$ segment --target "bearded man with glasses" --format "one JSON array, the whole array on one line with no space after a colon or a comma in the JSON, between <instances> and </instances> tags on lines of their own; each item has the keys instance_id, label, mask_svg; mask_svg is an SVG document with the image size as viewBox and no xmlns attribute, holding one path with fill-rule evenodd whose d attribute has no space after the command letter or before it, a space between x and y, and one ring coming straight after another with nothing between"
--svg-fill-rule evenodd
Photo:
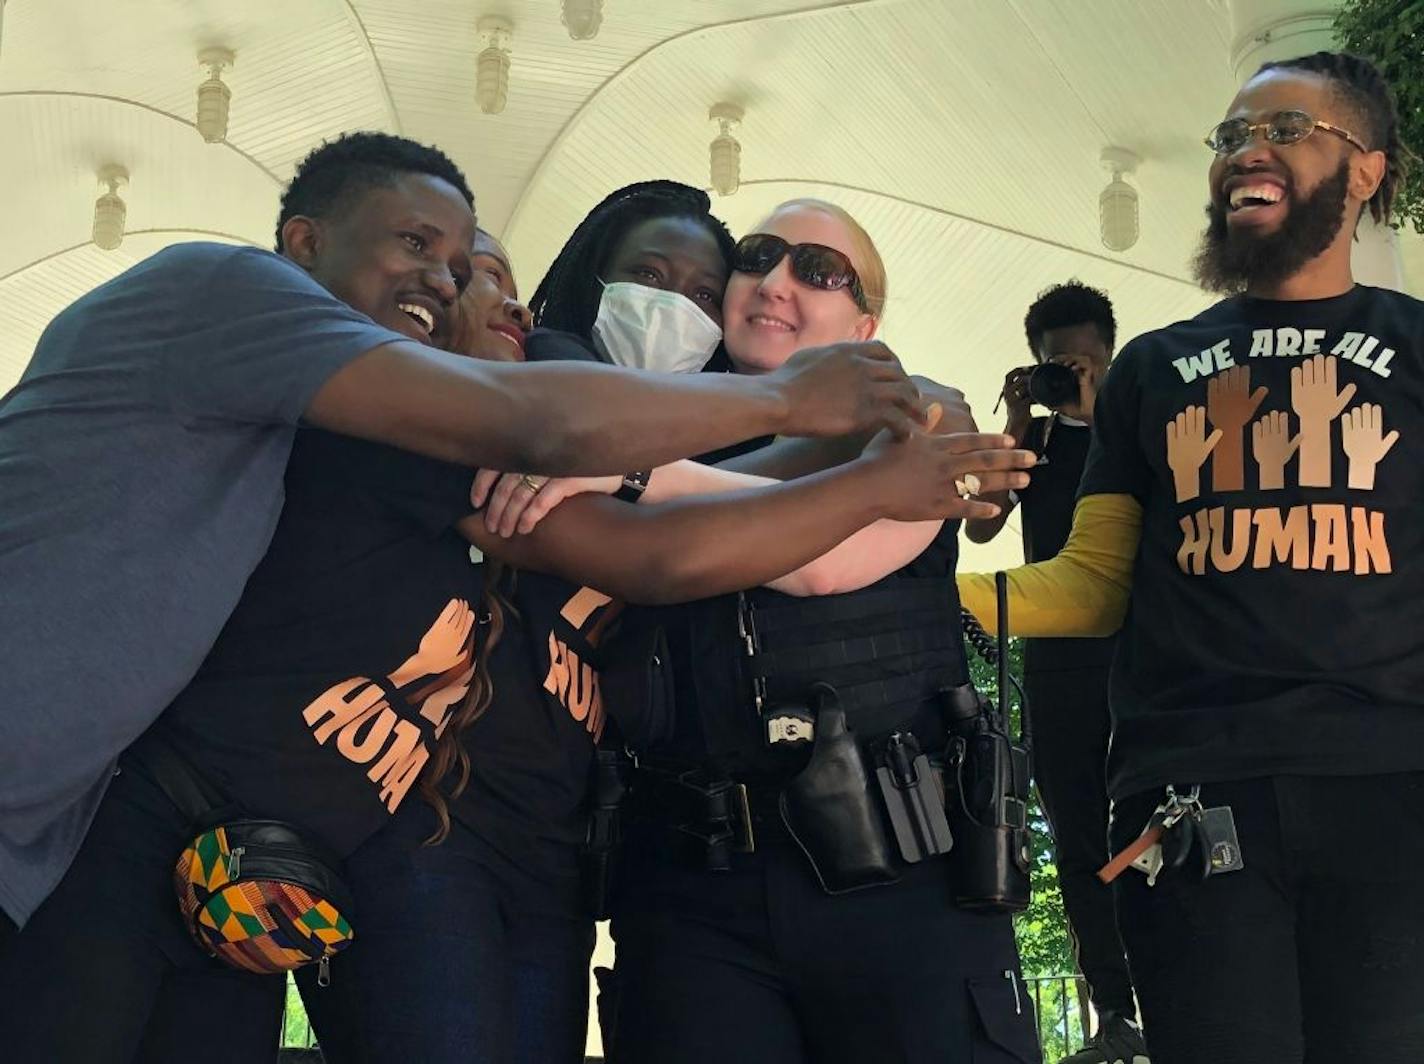
<instances>
[{"instance_id":1,"label":"bearded man with glasses","mask_svg":"<svg viewBox=\"0 0 1424 1064\"><path fill-rule=\"evenodd\" d=\"M1343 1060L1390 1064L1424 1060L1423 912L1417 886L1424 876L1424 572L1414 561L1424 550L1424 379L1424 304L1404 294L1354 283L1350 248L1363 212L1386 222L1407 161L1389 88L1375 66L1352 55L1320 53L1264 66L1240 91L1210 134L1208 226L1194 264L1202 286L1226 297L1193 319L1145 334L1123 347L1098 394L1092 445L1067 546L1055 559L1010 574L1015 633L1030 636L1104 635L1121 628L1109 695L1115 731L1108 764L1114 859L1099 875L1112 882L1153 1064L1291 1064ZM992 582L982 575L960 577L962 602L981 617L994 617Z\"/></svg>"}]
</instances>

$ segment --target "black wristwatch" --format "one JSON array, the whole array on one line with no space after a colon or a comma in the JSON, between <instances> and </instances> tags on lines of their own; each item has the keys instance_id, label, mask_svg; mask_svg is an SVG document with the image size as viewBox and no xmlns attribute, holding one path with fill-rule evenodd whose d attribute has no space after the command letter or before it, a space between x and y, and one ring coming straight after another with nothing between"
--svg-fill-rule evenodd
<instances>
[{"instance_id":1,"label":"black wristwatch","mask_svg":"<svg viewBox=\"0 0 1424 1064\"><path fill-rule=\"evenodd\" d=\"M646 489L652 474L651 470L626 474L623 478L622 486L615 492L613 497L624 502L637 503Z\"/></svg>"}]
</instances>

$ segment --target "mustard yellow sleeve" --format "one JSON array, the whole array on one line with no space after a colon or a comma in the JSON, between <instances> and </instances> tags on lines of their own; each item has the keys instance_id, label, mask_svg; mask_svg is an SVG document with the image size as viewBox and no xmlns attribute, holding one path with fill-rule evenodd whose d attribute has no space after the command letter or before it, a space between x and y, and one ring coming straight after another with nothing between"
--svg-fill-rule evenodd
<instances>
[{"instance_id":1,"label":"mustard yellow sleeve","mask_svg":"<svg viewBox=\"0 0 1424 1064\"><path fill-rule=\"evenodd\" d=\"M1132 573L1141 534L1142 510L1138 502L1128 494L1094 494L1083 497L1076 503L1070 534L1064 549L1051 560L1008 570L1008 612L1010 635L1036 637L1098 637L1112 635L1121 625L1128 603ZM993 633L996 627L996 594L993 574L958 574L957 581L961 603Z\"/></svg>"}]
</instances>

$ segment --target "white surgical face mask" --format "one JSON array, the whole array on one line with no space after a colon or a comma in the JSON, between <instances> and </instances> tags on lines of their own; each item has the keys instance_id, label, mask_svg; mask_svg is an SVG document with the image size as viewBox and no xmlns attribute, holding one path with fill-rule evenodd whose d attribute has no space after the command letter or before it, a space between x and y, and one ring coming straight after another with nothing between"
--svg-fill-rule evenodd
<instances>
[{"instance_id":1,"label":"white surgical face mask","mask_svg":"<svg viewBox=\"0 0 1424 1064\"><path fill-rule=\"evenodd\" d=\"M592 343L598 351L616 365L659 372L696 372L706 364L722 338L722 329L688 298L680 293L628 282L605 284L596 320L592 329Z\"/></svg>"}]
</instances>

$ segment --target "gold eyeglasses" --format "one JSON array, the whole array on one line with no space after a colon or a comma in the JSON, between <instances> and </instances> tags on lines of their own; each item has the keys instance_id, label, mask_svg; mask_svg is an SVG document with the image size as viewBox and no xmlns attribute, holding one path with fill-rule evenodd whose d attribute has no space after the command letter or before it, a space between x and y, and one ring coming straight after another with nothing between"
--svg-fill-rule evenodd
<instances>
[{"instance_id":1,"label":"gold eyeglasses","mask_svg":"<svg viewBox=\"0 0 1424 1064\"><path fill-rule=\"evenodd\" d=\"M1348 131L1328 123L1316 120L1306 112L1295 110L1277 112L1264 122L1252 123L1244 118L1227 119L1213 128L1204 139L1204 143L1217 155L1229 155L1240 149L1259 131L1264 131L1265 139L1270 143L1282 146L1293 145L1305 139L1318 129L1340 137L1364 153L1369 150L1358 138Z\"/></svg>"}]
</instances>

